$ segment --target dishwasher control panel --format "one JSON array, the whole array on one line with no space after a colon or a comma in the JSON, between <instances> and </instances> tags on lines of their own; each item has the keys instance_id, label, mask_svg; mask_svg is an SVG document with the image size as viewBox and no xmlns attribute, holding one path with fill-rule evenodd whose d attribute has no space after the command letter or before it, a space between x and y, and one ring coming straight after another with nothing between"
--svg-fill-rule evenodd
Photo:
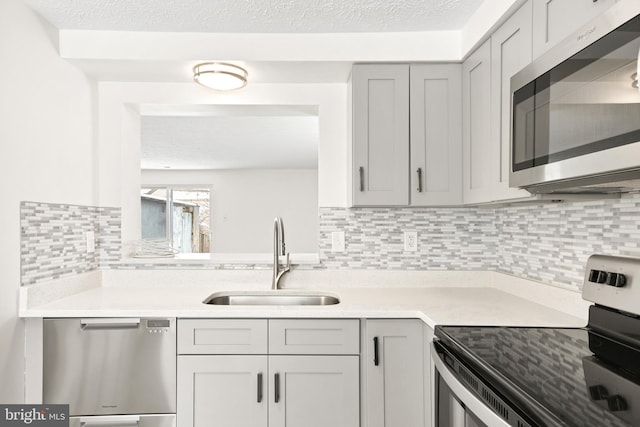
<instances>
[{"instance_id":1,"label":"dishwasher control panel","mask_svg":"<svg viewBox=\"0 0 640 427\"><path fill-rule=\"evenodd\" d=\"M171 323L169 319L147 319L146 324L147 332L151 334L156 334L169 333L170 329Z\"/></svg>"}]
</instances>

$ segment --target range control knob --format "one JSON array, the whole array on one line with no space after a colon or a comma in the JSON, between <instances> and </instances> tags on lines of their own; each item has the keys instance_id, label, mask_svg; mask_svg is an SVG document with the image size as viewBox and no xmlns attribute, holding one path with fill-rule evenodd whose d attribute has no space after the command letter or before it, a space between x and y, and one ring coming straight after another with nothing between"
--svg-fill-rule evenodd
<instances>
[{"instance_id":1,"label":"range control knob","mask_svg":"<svg viewBox=\"0 0 640 427\"><path fill-rule=\"evenodd\" d=\"M622 274L616 273L609 273L607 278L607 282L606 283L611 286L618 287L624 287L626 283L626 276Z\"/></svg>"},{"instance_id":2,"label":"range control knob","mask_svg":"<svg viewBox=\"0 0 640 427\"><path fill-rule=\"evenodd\" d=\"M607 389L604 386L600 385L589 386L589 393L592 399L595 400L603 400L608 398L609 396Z\"/></svg>"},{"instance_id":3,"label":"range control knob","mask_svg":"<svg viewBox=\"0 0 640 427\"><path fill-rule=\"evenodd\" d=\"M597 270L591 269L589 275L589 279L588 277L589 282L591 282L596 283L597 281L599 271Z\"/></svg>"},{"instance_id":4,"label":"range control knob","mask_svg":"<svg viewBox=\"0 0 640 427\"><path fill-rule=\"evenodd\" d=\"M608 275L606 271L598 271L596 282L602 284L606 282L607 278Z\"/></svg>"},{"instance_id":5,"label":"range control knob","mask_svg":"<svg viewBox=\"0 0 640 427\"><path fill-rule=\"evenodd\" d=\"M628 405L626 401L622 396L618 395L615 395L608 398L607 401L608 406L609 410L613 412L624 411L628 409Z\"/></svg>"}]
</instances>

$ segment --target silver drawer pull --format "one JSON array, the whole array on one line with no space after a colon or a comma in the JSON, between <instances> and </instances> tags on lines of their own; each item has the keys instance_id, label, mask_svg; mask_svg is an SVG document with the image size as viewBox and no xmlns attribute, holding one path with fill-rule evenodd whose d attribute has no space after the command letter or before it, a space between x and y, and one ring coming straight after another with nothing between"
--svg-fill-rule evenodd
<instances>
[{"instance_id":1,"label":"silver drawer pull","mask_svg":"<svg viewBox=\"0 0 640 427\"><path fill-rule=\"evenodd\" d=\"M116 318L102 319L97 318L93 319L80 319L80 326L82 330L91 329L116 329L135 328L139 327L140 323L140 318Z\"/></svg>"},{"instance_id":2,"label":"silver drawer pull","mask_svg":"<svg viewBox=\"0 0 640 427\"><path fill-rule=\"evenodd\" d=\"M102 416L80 417L80 426L84 426L88 427L93 426L100 426L125 427L138 426L140 421L140 416L135 415L131 416L114 415L112 416Z\"/></svg>"}]
</instances>

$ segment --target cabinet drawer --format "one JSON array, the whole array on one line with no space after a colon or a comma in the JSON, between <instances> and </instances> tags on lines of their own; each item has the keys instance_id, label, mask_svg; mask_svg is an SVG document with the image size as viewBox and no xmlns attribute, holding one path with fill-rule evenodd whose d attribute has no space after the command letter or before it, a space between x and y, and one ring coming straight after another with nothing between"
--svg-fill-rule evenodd
<instances>
[{"instance_id":1,"label":"cabinet drawer","mask_svg":"<svg viewBox=\"0 0 640 427\"><path fill-rule=\"evenodd\" d=\"M267 354L267 319L179 319L178 324L178 354Z\"/></svg>"},{"instance_id":2,"label":"cabinet drawer","mask_svg":"<svg viewBox=\"0 0 640 427\"><path fill-rule=\"evenodd\" d=\"M277 319L269 321L269 354L359 354L359 319L341 319L337 320L331 319Z\"/></svg>"}]
</instances>

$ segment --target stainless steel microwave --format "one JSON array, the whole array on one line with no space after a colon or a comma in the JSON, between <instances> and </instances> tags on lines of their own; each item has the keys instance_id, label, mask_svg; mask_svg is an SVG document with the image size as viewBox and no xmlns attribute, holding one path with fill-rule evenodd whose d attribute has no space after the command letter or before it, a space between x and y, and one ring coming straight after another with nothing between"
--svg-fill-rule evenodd
<instances>
[{"instance_id":1,"label":"stainless steel microwave","mask_svg":"<svg viewBox=\"0 0 640 427\"><path fill-rule=\"evenodd\" d=\"M640 42L640 0L622 0L511 78L512 101L510 186L525 188L533 193L612 192L640 189L640 91L638 87Z\"/></svg>"}]
</instances>

